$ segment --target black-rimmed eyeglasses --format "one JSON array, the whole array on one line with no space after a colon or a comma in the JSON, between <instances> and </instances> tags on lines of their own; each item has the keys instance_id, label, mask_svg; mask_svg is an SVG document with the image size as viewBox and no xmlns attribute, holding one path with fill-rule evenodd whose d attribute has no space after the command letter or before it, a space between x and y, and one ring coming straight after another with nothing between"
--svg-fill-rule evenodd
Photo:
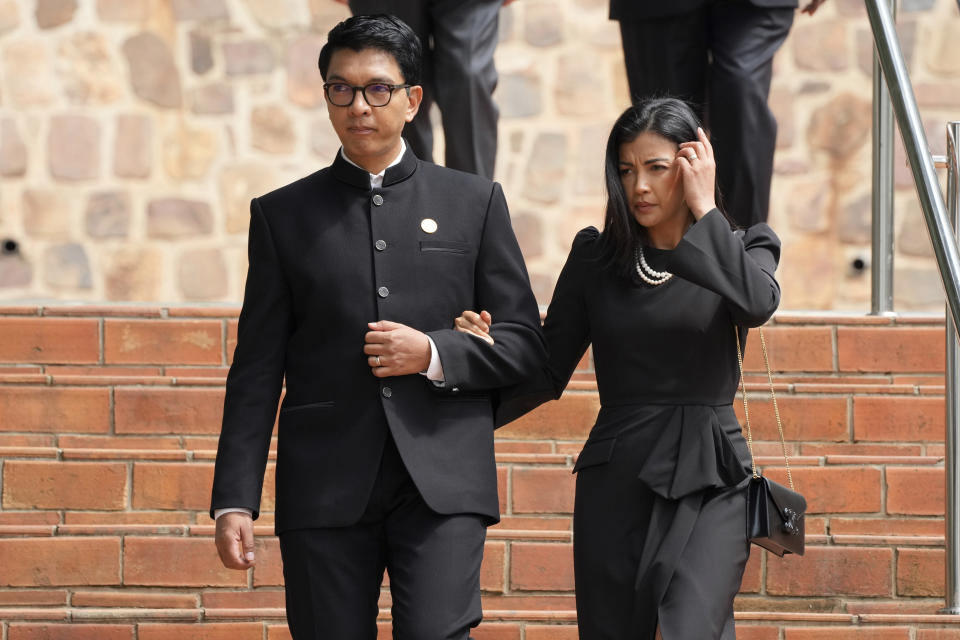
<instances>
[{"instance_id":1,"label":"black-rimmed eyeglasses","mask_svg":"<svg viewBox=\"0 0 960 640\"><path fill-rule=\"evenodd\" d=\"M370 107L384 107L389 103L395 90L400 89L407 89L408 95L411 84L399 84L373 83L363 86L354 86L344 83L331 82L322 84L329 102L335 106L347 107L352 104L358 91L363 93L364 100Z\"/></svg>"}]
</instances>

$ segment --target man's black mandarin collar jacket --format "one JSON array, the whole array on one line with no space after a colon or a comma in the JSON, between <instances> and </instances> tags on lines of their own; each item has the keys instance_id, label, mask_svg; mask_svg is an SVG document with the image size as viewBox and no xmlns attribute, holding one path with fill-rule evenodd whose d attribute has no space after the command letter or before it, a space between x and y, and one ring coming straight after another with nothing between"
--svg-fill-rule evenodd
<instances>
[{"instance_id":1,"label":"man's black mandarin collar jacket","mask_svg":"<svg viewBox=\"0 0 960 640\"><path fill-rule=\"evenodd\" d=\"M264 472L284 376L287 390L279 413L276 479L276 530L338 526L356 523L369 500L388 430L426 504L440 514L478 513L495 522L499 516L494 448L492 404L497 388L518 382L540 368L546 357L538 311L500 186L486 179L419 161L408 148L400 163L386 170L382 188L370 189L370 174L339 157L331 166L252 201L249 240L249 267L235 355L228 379L211 508L246 507L259 515ZM439 390L421 374L382 379L373 376L362 349L368 321L392 320L428 333L437 346L447 382ZM492 312L494 346L452 329L454 320L466 308ZM420 225L425 218L436 222L436 232L429 233Z\"/></svg>"}]
</instances>

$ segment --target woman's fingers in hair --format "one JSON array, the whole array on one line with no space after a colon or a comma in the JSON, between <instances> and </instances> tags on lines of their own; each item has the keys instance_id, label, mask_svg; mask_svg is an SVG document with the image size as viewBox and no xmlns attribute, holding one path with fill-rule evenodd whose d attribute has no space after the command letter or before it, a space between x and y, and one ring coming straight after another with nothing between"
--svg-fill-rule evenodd
<instances>
[{"instance_id":1,"label":"woman's fingers in hair","mask_svg":"<svg viewBox=\"0 0 960 640\"><path fill-rule=\"evenodd\" d=\"M697 134L698 140L685 142L679 145L680 150L684 150L688 149L693 152L694 156L690 156L689 153L680 155L685 157L689 160L696 159L714 159L714 151L709 139L703 129L698 127Z\"/></svg>"},{"instance_id":2,"label":"woman's fingers in hair","mask_svg":"<svg viewBox=\"0 0 960 640\"><path fill-rule=\"evenodd\" d=\"M712 146L702 128L698 128L697 135L698 140L680 143L677 156L683 159L679 164L683 180L684 198L694 217L698 220L710 210L716 207L715 198L715 161Z\"/></svg>"},{"instance_id":3,"label":"woman's fingers in hair","mask_svg":"<svg viewBox=\"0 0 960 640\"><path fill-rule=\"evenodd\" d=\"M699 140L704 147L708 156L712 159L714 156L714 151L711 143L709 138L706 133L702 128L703 127L698 127L698 136Z\"/></svg>"}]
</instances>

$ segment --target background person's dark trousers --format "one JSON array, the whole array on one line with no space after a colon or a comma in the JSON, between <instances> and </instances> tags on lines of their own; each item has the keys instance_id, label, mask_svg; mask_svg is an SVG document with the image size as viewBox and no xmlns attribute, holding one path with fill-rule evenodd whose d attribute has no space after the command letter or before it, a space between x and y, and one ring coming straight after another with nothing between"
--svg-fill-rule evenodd
<instances>
[{"instance_id":1,"label":"background person's dark trousers","mask_svg":"<svg viewBox=\"0 0 960 640\"><path fill-rule=\"evenodd\" d=\"M498 18L502 0L350 0L349 5L354 14L388 13L399 17L416 32L424 48L423 86L424 98L417 116L404 130L404 136L418 158L433 162L433 133L429 118L430 105L435 101L441 112L445 144L445 166L492 178L496 159L498 110L491 96L497 84L494 56L498 35Z\"/></svg>"},{"instance_id":2,"label":"background person's dark trousers","mask_svg":"<svg viewBox=\"0 0 960 640\"><path fill-rule=\"evenodd\" d=\"M747 2L716 1L680 15L619 21L630 90L634 99L645 96L669 94L692 102L700 111L710 130L716 157L717 176L725 210L743 228L767 220L777 127L774 117L767 104L771 81L773 57L788 35L795 9L788 7L759 7Z\"/></svg>"}]
</instances>

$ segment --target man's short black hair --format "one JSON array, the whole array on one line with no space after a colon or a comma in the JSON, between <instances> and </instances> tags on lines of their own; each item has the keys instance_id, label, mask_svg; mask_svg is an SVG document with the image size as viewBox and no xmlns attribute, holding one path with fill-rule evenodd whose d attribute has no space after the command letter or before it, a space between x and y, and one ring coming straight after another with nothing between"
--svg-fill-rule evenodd
<instances>
[{"instance_id":1,"label":"man's short black hair","mask_svg":"<svg viewBox=\"0 0 960 640\"><path fill-rule=\"evenodd\" d=\"M383 51L391 55L397 63L403 76L403 83L414 85L420 84L422 59L422 46L419 38L409 26L397 17L385 13L375 15L357 15L340 22L329 32L327 41L319 53L318 67L325 81L331 58L335 51L342 49L350 49L356 51L367 49L375 49Z\"/></svg>"}]
</instances>

